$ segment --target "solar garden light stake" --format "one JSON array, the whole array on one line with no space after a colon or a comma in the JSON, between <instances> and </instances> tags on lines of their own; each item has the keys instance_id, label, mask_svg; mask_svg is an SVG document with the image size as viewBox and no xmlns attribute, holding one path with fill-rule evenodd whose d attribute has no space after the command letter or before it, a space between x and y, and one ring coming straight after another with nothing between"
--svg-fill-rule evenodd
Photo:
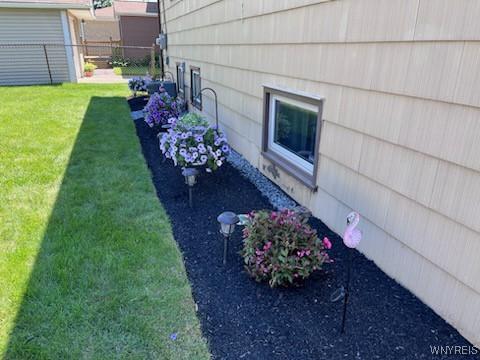
<instances>
[{"instance_id":1,"label":"solar garden light stake","mask_svg":"<svg viewBox=\"0 0 480 360\"><path fill-rule=\"evenodd\" d=\"M207 91L207 90L212 92L214 96L215 104L215 112L216 130L218 131L219 122L218 113L218 99L216 91L214 89L207 87L202 89L201 89L197 95L194 99L195 100L199 100L202 92Z\"/></svg>"},{"instance_id":2,"label":"solar garden light stake","mask_svg":"<svg viewBox=\"0 0 480 360\"><path fill-rule=\"evenodd\" d=\"M182 174L185 178L185 183L188 185L189 203L190 208L193 208L193 187L196 183L196 178L199 172L197 169L193 168L184 168L182 172Z\"/></svg>"},{"instance_id":3,"label":"solar garden light stake","mask_svg":"<svg viewBox=\"0 0 480 360\"><path fill-rule=\"evenodd\" d=\"M227 261L228 242L235 229L235 225L240 221L239 217L234 213L230 211L227 211L220 214L217 219L220 224L220 231L224 238L223 264L225 265Z\"/></svg>"},{"instance_id":4,"label":"solar garden light stake","mask_svg":"<svg viewBox=\"0 0 480 360\"><path fill-rule=\"evenodd\" d=\"M351 212L347 217L347 227L343 236L343 241L348 250L346 284L335 291L331 294L330 299L333 303L343 299L343 309L341 329L341 334L345 333L346 318L350 292L350 285L352 261L354 249L357 247L361 240L363 234L356 227L360 220L359 214L355 212Z\"/></svg>"}]
</instances>

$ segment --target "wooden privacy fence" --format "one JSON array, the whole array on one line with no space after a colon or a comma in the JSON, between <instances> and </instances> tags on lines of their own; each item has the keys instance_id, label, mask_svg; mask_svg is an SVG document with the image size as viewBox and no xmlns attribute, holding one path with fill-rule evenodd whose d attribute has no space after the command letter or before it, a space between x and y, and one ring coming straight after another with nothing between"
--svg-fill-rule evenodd
<instances>
[{"instance_id":1,"label":"wooden privacy fence","mask_svg":"<svg viewBox=\"0 0 480 360\"><path fill-rule=\"evenodd\" d=\"M113 40L111 36L108 41L86 40L82 40L82 44L84 48L84 52L85 56L105 56L112 55L112 49L115 47L121 47L122 45L121 40Z\"/></svg>"}]
</instances>

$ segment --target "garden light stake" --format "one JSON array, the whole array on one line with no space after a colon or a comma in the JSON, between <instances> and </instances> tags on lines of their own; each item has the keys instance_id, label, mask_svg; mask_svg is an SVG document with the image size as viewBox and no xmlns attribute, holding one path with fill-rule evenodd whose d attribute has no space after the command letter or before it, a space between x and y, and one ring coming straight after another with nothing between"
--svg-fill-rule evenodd
<instances>
[{"instance_id":1,"label":"garden light stake","mask_svg":"<svg viewBox=\"0 0 480 360\"><path fill-rule=\"evenodd\" d=\"M235 229L235 225L240 221L239 217L234 213L230 211L227 211L222 213L218 216L217 220L220 224L220 231L224 238L223 264L225 265L227 261L228 242Z\"/></svg>"},{"instance_id":2,"label":"garden light stake","mask_svg":"<svg viewBox=\"0 0 480 360\"><path fill-rule=\"evenodd\" d=\"M199 173L197 169L193 168L185 168L182 172L182 174L185 178L185 183L188 185L189 203L190 208L193 208L193 187L196 183L196 178L198 174Z\"/></svg>"}]
</instances>

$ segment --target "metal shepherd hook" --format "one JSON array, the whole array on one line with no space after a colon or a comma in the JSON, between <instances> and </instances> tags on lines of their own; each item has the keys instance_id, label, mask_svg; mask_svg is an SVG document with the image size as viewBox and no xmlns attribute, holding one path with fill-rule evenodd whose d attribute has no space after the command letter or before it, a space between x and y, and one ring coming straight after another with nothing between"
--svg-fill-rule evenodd
<instances>
[{"instance_id":1,"label":"metal shepherd hook","mask_svg":"<svg viewBox=\"0 0 480 360\"><path fill-rule=\"evenodd\" d=\"M204 91L208 90L212 92L214 96L215 104L215 113L216 127L216 131L218 131L218 125L219 121L218 116L218 99L217 94L215 90L209 87L204 87L206 88L201 89L195 98L195 100L200 99L201 93Z\"/></svg>"}]
</instances>

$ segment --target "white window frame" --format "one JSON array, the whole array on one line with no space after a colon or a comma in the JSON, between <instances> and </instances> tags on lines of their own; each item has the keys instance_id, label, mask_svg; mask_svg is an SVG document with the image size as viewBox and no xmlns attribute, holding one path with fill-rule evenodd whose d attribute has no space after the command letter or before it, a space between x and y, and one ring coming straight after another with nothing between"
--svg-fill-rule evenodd
<instances>
[{"instance_id":1,"label":"white window frame","mask_svg":"<svg viewBox=\"0 0 480 360\"><path fill-rule=\"evenodd\" d=\"M297 165L303 170L313 176L314 168L314 164L307 161L286 148L274 142L276 113L276 104L277 100L284 103L303 109L314 112L318 117L318 108L311 104L306 103L275 94L270 97L269 125L268 138L268 147L280 156Z\"/></svg>"},{"instance_id":2,"label":"white window frame","mask_svg":"<svg viewBox=\"0 0 480 360\"><path fill-rule=\"evenodd\" d=\"M264 92L263 103L262 153L262 156L271 163L274 167L277 166L287 174L295 178L314 192L318 189L316 182L319 168L321 133L323 118L322 116L324 103L324 98L318 95L292 89L270 85L263 85ZM315 113L317 118L313 159L313 164L293 152L280 144L274 142L274 137L276 106L277 101L301 108ZM274 171L271 176L278 177L278 172Z\"/></svg>"}]
</instances>

